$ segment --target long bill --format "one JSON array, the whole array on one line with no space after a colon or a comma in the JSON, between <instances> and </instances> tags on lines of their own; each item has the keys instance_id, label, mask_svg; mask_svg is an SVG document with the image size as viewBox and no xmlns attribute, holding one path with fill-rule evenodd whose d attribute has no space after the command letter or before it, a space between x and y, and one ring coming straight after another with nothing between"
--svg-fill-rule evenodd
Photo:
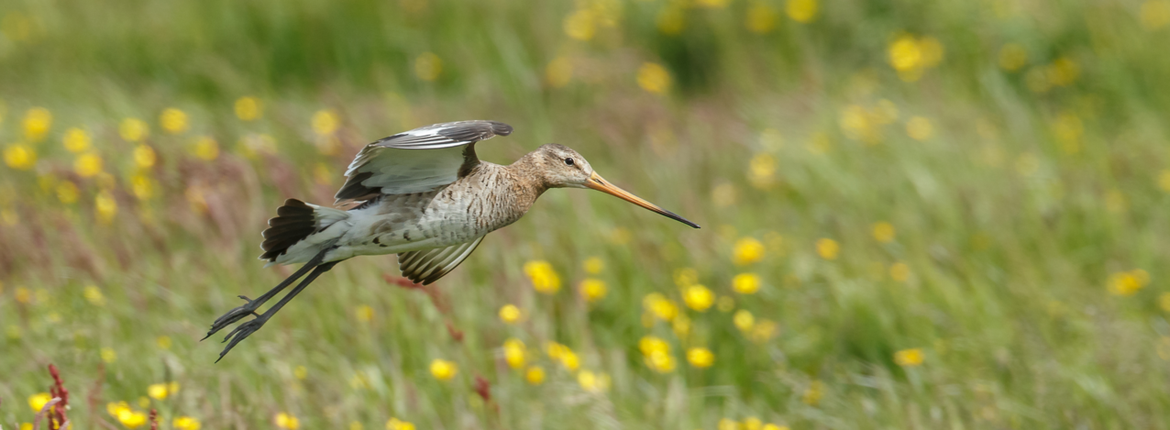
<instances>
[{"instance_id":1,"label":"long bill","mask_svg":"<svg viewBox=\"0 0 1170 430\"><path fill-rule=\"evenodd\" d=\"M585 187L607 193L662 215L680 222L694 228L700 228L700 226L680 216L662 208L620 188L610 183L595 172L585 184Z\"/></svg>"}]
</instances>

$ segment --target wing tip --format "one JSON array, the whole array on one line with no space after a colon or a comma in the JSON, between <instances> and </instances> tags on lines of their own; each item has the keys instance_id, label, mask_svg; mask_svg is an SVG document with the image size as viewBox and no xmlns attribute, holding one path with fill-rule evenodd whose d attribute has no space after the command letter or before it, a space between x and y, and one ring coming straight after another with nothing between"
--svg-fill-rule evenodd
<instances>
[{"instance_id":1,"label":"wing tip","mask_svg":"<svg viewBox=\"0 0 1170 430\"><path fill-rule=\"evenodd\" d=\"M506 136L510 135L513 131L513 127L505 123L497 121L490 121L486 121L491 125L492 131L495 135Z\"/></svg>"}]
</instances>

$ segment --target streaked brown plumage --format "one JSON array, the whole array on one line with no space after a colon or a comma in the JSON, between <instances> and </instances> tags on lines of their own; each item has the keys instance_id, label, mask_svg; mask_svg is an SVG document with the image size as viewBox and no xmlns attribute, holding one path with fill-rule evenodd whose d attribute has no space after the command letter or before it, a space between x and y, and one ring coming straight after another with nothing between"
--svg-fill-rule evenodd
<instances>
[{"instance_id":1,"label":"streaked brown plumage","mask_svg":"<svg viewBox=\"0 0 1170 430\"><path fill-rule=\"evenodd\" d=\"M296 273L262 296L221 316L213 325L208 336L250 314L301 276L308 275L292 292L258 318L238 326L224 341L230 341L220 358L258 328L311 281L340 261L360 255L398 254L400 269L409 280L428 285L451 271L472 253L486 234L519 220L546 189L563 187L590 188L606 192L696 228L699 226L608 183L594 172L588 162L575 151L562 145L546 144L507 166L478 160L474 144L498 135L507 136L513 129L509 125L492 121L463 121L429 126L390 136L366 146L349 166L346 182L337 193L335 203L358 203L352 209L341 210L288 199L265 229L262 259L272 264L306 263Z\"/></svg>"}]
</instances>

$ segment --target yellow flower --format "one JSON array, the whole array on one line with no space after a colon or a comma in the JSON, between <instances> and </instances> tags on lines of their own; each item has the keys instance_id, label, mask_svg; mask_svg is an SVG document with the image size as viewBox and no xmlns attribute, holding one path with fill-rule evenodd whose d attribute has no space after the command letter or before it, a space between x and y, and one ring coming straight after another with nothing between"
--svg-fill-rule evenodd
<instances>
[{"instance_id":1,"label":"yellow flower","mask_svg":"<svg viewBox=\"0 0 1170 430\"><path fill-rule=\"evenodd\" d=\"M96 306L104 306L105 302L105 298L100 289L93 285L88 285L83 290L83 295L86 300L92 304Z\"/></svg>"},{"instance_id":2,"label":"yellow flower","mask_svg":"<svg viewBox=\"0 0 1170 430\"><path fill-rule=\"evenodd\" d=\"M131 191L139 200L146 200L153 196L153 192L154 182L150 177L144 174L139 173L134 175L130 178Z\"/></svg>"},{"instance_id":3,"label":"yellow flower","mask_svg":"<svg viewBox=\"0 0 1170 430\"><path fill-rule=\"evenodd\" d=\"M540 385L543 381L545 377L545 373L543 369L539 366L530 366L525 373L525 378L528 383L534 385Z\"/></svg>"},{"instance_id":4,"label":"yellow flower","mask_svg":"<svg viewBox=\"0 0 1170 430\"><path fill-rule=\"evenodd\" d=\"M597 21L595 15L592 10L586 9L579 9L564 19L563 26L564 32L571 38L583 41L591 40L595 36Z\"/></svg>"},{"instance_id":5,"label":"yellow flower","mask_svg":"<svg viewBox=\"0 0 1170 430\"><path fill-rule=\"evenodd\" d=\"M717 424L717 430L740 430L740 423L737 422L728 418L721 418Z\"/></svg>"},{"instance_id":6,"label":"yellow flower","mask_svg":"<svg viewBox=\"0 0 1170 430\"><path fill-rule=\"evenodd\" d=\"M1160 29L1170 25L1170 0L1150 0L1142 3L1139 14L1142 26L1148 30L1152 31Z\"/></svg>"},{"instance_id":7,"label":"yellow flower","mask_svg":"<svg viewBox=\"0 0 1170 430\"><path fill-rule=\"evenodd\" d=\"M14 296L15 300L19 303L28 304L32 303L33 296L32 292L28 288L22 287L17 287L14 292Z\"/></svg>"},{"instance_id":8,"label":"yellow flower","mask_svg":"<svg viewBox=\"0 0 1170 430\"><path fill-rule=\"evenodd\" d=\"M889 274L892 279L899 282L904 282L908 280L911 273L909 266L905 263L901 262L897 262L890 266L889 270Z\"/></svg>"},{"instance_id":9,"label":"yellow flower","mask_svg":"<svg viewBox=\"0 0 1170 430\"><path fill-rule=\"evenodd\" d=\"M647 62L642 64L637 73L637 84L644 90L656 94L663 94L667 92L671 85L671 77L668 71L661 65L654 63Z\"/></svg>"},{"instance_id":10,"label":"yellow flower","mask_svg":"<svg viewBox=\"0 0 1170 430\"><path fill-rule=\"evenodd\" d=\"M1007 43L1000 49L998 62L1000 67L1008 71L1016 71L1027 64L1027 51L1021 46L1014 43Z\"/></svg>"},{"instance_id":11,"label":"yellow flower","mask_svg":"<svg viewBox=\"0 0 1170 430\"><path fill-rule=\"evenodd\" d=\"M754 2L749 8L745 20L745 27L750 31L757 34L765 34L770 32L775 29L780 14L773 8L762 2Z\"/></svg>"},{"instance_id":12,"label":"yellow flower","mask_svg":"<svg viewBox=\"0 0 1170 430\"><path fill-rule=\"evenodd\" d=\"M1125 296L1129 296L1134 294L1145 286L1149 280L1149 276L1147 272L1140 269L1130 271L1114 273L1110 278L1109 283L1109 291L1116 295Z\"/></svg>"},{"instance_id":13,"label":"yellow flower","mask_svg":"<svg viewBox=\"0 0 1170 430\"><path fill-rule=\"evenodd\" d=\"M308 370L305 366L299 365L294 368L294 376L299 380L303 380L307 378L307 374Z\"/></svg>"},{"instance_id":14,"label":"yellow flower","mask_svg":"<svg viewBox=\"0 0 1170 430\"><path fill-rule=\"evenodd\" d=\"M260 101L256 97L246 96L236 100L234 104L234 110L237 117L244 121L252 121L258 119L262 114L262 107Z\"/></svg>"},{"instance_id":15,"label":"yellow flower","mask_svg":"<svg viewBox=\"0 0 1170 430\"><path fill-rule=\"evenodd\" d=\"M18 225L20 220L19 215L15 210L11 209L0 209L0 224L11 227Z\"/></svg>"},{"instance_id":16,"label":"yellow flower","mask_svg":"<svg viewBox=\"0 0 1170 430\"><path fill-rule=\"evenodd\" d=\"M674 357L665 351L655 351L645 357L645 362L649 368L659 373L669 373L676 369L676 363Z\"/></svg>"},{"instance_id":17,"label":"yellow flower","mask_svg":"<svg viewBox=\"0 0 1170 430\"><path fill-rule=\"evenodd\" d=\"M749 310L741 309L734 314L733 318L733 322L737 328L738 328L742 331L747 332L752 329L755 323L754 317Z\"/></svg>"},{"instance_id":18,"label":"yellow flower","mask_svg":"<svg viewBox=\"0 0 1170 430\"><path fill-rule=\"evenodd\" d=\"M675 271L674 280L677 286L681 288L687 287L698 283L698 271L692 268L683 268Z\"/></svg>"},{"instance_id":19,"label":"yellow flower","mask_svg":"<svg viewBox=\"0 0 1170 430\"><path fill-rule=\"evenodd\" d=\"M99 155L92 153L87 153L77 157L74 163L74 171L80 176L85 178L92 177L102 172L103 165L101 157Z\"/></svg>"},{"instance_id":20,"label":"yellow flower","mask_svg":"<svg viewBox=\"0 0 1170 430\"><path fill-rule=\"evenodd\" d=\"M239 140L238 144L241 152L245 157L254 158L259 154L275 154L277 147L277 143L272 136L265 134L249 134ZM315 121L313 130L318 131L318 125ZM315 114L314 119L318 118Z\"/></svg>"},{"instance_id":21,"label":"yellow flower","mask_svg":"<svg viewBox=\"0 0 1170 430\"><path fill-rule=\"evenodd\" d=\"M573 65L570 59L563 57L557 57L547 65L545 73L545 80L552 88L561 88L568 84L572 78L573 74Z\"/></svg>"},{"instance_id":22,"label":"yellow flower","mask_svg":"<svg viewBox=\"0 0 1170 430\"><path fill-rule=\"evenodd\" d=\"M559 360L562 366L566 369L570 371L574 371L578 368L580 363L578 357L575 352L568 348L569 347L564 347L563 352L559 355Z\"/></svg>"},{"instance_id":23,"label":"yellow flower","mask_svg":"<svg viewBox=\"0 0 1170 430\"><path fill-rule=\"evenodd\" d=\"M894 359L897 364L904 367L915 367L921 365L924 360L924 355L922 350L918 348L913 348L897 351L894 356Z\"/></svg>"},{"instance_id":24,"label":"yellow flower","mask_svg":"<svg viewBox=\"0 0 1170 430\"><path fill-rule=\"evenodd\" d=\"M805 391L802 397L802 401L807 404L813 406L817 405L824 394L825 387L823 382L819 381L812 381Z\"/></svg>"},{"instance_id":25,"label":"yellow flower","mask_svg":"<svg viewBox=\"0 0 1170 430\"><path fill-rule=\"evenodd\" d=\"M579 287L580 293L588 303L594 303L604 298L607 293L607 287L605 282L601 280L592 278L586 278L581 282Z\"/></svg>"},{"instance_id":26,"label":"yellow flower","mask_svg":"<svg viewBox=\"0 0 1170 430\"><path fill-rule=\"evenodd\" d=\"M593 374L593 372L587 370L583 370L577 374L577 380L579 384L585 391L592 392L598 391L597 388L597 376Z\"/></svg>"},{"instance_id":27,"label":"yellow flower","mask_svg":"<svg viewBox=\"0 0 1170 430\"><path fill-rule=\"evenodd\" d=\"M675 303L659 293L650 293L643 300L643 307L654 316L662 320L669 321L675 318L678 313L678 308Z\"/></svg>"},{"instance_id":28,"label":"yellow flower","mask_svg":"<svg viewBox=\"0 0 1170 430\"><path fill-rule=\"evenodd\" d=\"M722 9L727 7L731 0L696 0L695 3L697 6L710 9Z\"/></svg>"},{"instance_id":29,"label":"yellow flower","mask_svg":"<svg viewBox=\"0 0 1170 430\"><path fill-rule=\"evenodd\" d=\"M757 343L763 343L769 340L776 335L779 330L779 325L771 320L761 319L760 321L756 322L748 336L751 340Z\"/></svg>"},{"instance_id":30,"label":"yellow flower","mask_svg":"<svg viewBox=\"0 0 1170 430\"><path fill-rule=\"evenodd\" d=\"M754 155L749 164L748 174L748 178L752 185L761 189L765 189L774 183L774 176L776 168L776 162L775 157L768 153L762 152Z\"/></svg>"},{"instance_id":31,"label":"yellow flower","mask_svg":"<svg viewBox=\"0 0 1170 430\"><path fill-rule=\"evenodd\" d=\"M505 359L509 366L515 369L521 368L525 365L526 357L526 350L523 342L514 338L510 338L504 342L504 351Z\"/></svg>"},{"instance_id":32,"label":"yellow flower","mask_svg":"<svg viewBox=\"0 0 1170 430\"><path fill-rule=\"evenodd\" d=\"M741 294L754 294L759 290L761 283L760 277L754 273L742 273L735 276L732 281L733 290Z\"/></svg>"},{"instance_id":33,"label":"yellow flower","mask_svg":"<svg viewBox=\"0 0 1170 430\"><path fill-rule=\"evenodd\" d=\"M336 114L329 110L318 110L313 116L311 122L314 132L320 136L329 136L335 133L339 127L339 120Z\"/></svg>"},{"instance_id":34,"label":"yellow flower","mask_svg":"<svg viewBox=\"0 0 1170 430\"><path fill-rule=\"evenodd\" d=\"M414 70L417 77L425 81L435 81L440 75L442 71L442 61L435 53L426 52L416 58L414 64Z\"/></svg>"},{"instance_id":35,"label":"yellow flower","mask_svg":"<svg viewBox=\"0 0 1170 430\"><path fill-rule=\"evenodd\" d=\"M700 347L689 348L687 352L687 360L693 367L702 368L710 367L714 361L714 355L709 349Z\"/></svg>"},{"instance_id":36,"label":"yellow flower","mask_svg":"<svg viewBox=\"0 0 1170 430\"><path fill-rule=\"evenodd\" d=\"M117 359L117 355L113 348L105 347L100 349L100 355L102 359L105 363L114 363Z\"/></svg>"},{"instance_id":37,"label":"yellow flower","mask_svg":"<svg viewBox=\"0 0 1170 430\"><path fill-rule=\"evenodd\" d=\"M112 221L117 211L117 205L116 201L110 192L103 190L96 195L95 200L95 211L98 216L99 220L105 223Z\"/></svg>"},{"instance_id":38,"label":"yellow flower","mask_svg":"<svg viewBox=\"0 0 1170 430\"><path fill-rule=\"evenodd\" d=\"M689 319L684 315L678 315L675 319L671 321L672 329L678 338L683 339L688 335L690 331L691 323Z\"/></svg>"},{"instance_id":39,"label":"yellow flower","mask_svg":"<svg viewBox=\"0 0 1170 430\"><path fill-rule=\"evenodd\" d=\"M189 126L188 122L188 118L185 112L176 108L166 108L160 115L160 124L163 129L169 133L174 134L182 133L187 130Z\"/></svg>"},{"instance_id":40,"label":"yellow flower","mask_svg":"<svg viewBox=\"0 0 1170 430\"><path fill-rule=\"evenodd\" d=\"M61 181L56 187L56 193L58 198L62 203L69 204L76 202L80 195L78 188L72 181Z\"/></svg>"},{"instance_id":41,"label":"yellow flower","mask_svg":"<svg viewBox=\"0 0 1170 430\"><path fill-rule=\"evenodd\" d=\"M718 300L716 305L718 310L722 312L729 312L734 309L735 305L735 301L733 297L729 296L721 296Z\"/></svg>"},{"instance_id":42,"label":"yellow flower","mask_svg":"<svg viewBox=\"0 0 1170 430\"><path fill-rule=\"evenodd\" d=\"M823 238L816 241L816 249L819 256L824 259L829 260L834 260L838 257L839 249L839 245L834 239Z\"/></svg>"},{"instance_id":43,"label":"yellow flower","mask_svg":"<svg viewBox=\"0 0 1170 430\"><path fill-rule=\"evenodd\" d=\"M22 170L28 170L36 164L37 156L34 149L24 144L13 144L4 149L3 156L6 164L13 169Z\"/></svg>"},{"instance_id":44,"label":"yellow flower","mask_svg":"<svg viewBox=\"0 0 1170 430\"><path fill-rule=\"evenodd\" d=\"M684 301L689 308L700 312L704 312L714 304L715 296L711 290L701 285L693 285L686 288L683 295Z\"/></svg>"},{"instance_id":45,"label":"yellow flower","mask_svg":"<svg viewBox=\"0 0 1170 430\"><path fill-rule=\"evenodd\" d=\"M177 430L199 430L201 427L201 423L198 419L188 416L178 416L173 421L173 427Z\"/></svg>"},{"instance_id":46,"label":"yellow flower","mask_svg":"<svg viewBox=\"0 0 1170 430\"><path fill-rule=\"evenodd\" d=\"M604 260L598 257L588 257L584 262L584 267L585 271L589 274L595 275L600 273L604 270L605 266Z\"/></svg>"},{"instance_id":47,"label":"yellow flower","mask_svg":"<svg viewBox=\"0 0 1170 430\"><path fill-rule=\"evenodd\" d=\"M516 305L509 304L502 307L499 311L499 316L502 321L509 324L513 324L519 321L522 315L520 310Z\"/></svg>"},{"instance_id":48,"label":"yellow flower","mask_svg":"<svg viewBox=\"0 0 1170 430\"><path fill-rule=\"evenodd\" d=\"M654 336L645 336L640 339L638 346L643 355L648 357L649 356L656 352L669 352L670 348L669 343L662 339Z\"/></svg>"},{"instance_id":49,"label":"yellow flower","mask_svg":"<svg viewBox=\"0 0 1170 430\"><path fill-rule=\"evenodd\" d=\"M373 320L374 314L374 310L371 306L367 305L360 305L355 308L355 317L358 321L365 322L369 322Z\"/></svg>"},{"instance_id":50,"label":"yellow flower","mask_svg":"<svg viewBox=\"0 0 1170 430\"><path fill-rule=\"evenodd\" d=\"M202 136L195 140L191 148L191 153L198 158L208 161L215 160L219 154L219 148L217 143L213 138L206 136Z\"/></svg>"},{"instance_id":51,"label":"yellow flower","mask_svg":"<svg viewBox=\"0 0 1170 430\"><path fill-rule=\"evenodd\" d=\"M631 234L627 228L617 227L610 230L609 231L606 238L611 243L615 245L624 245L630 242Z\"/></svg>"},{"instance_id":52,"label":"yellow flower","mask_svg":"<svg viewBox=\"0 0 1170 430\"><path fill-rule=\"evenodd\" d=\"M83 130L79 128L71 128L66 131L63 140L64 147L69 151L75 153L79 153L87 150L90 146L91 140L88 134Z\"/></svg>"},{"instance_id":53,"label":"yellow flower","mask_svg":"<svg viewBox=\"0 0 1170 430\"><path fill-rule=\"evenodd\" d=\"M396 418L391 418L386 425L386 430L415 430L415 425L409 422L399 420Z\"/></svg>"},{"instance_id":54,"label":"yellow flower","mask_svg":"<svg viewBox=\"0 0 1170 430\"><path fill-rule=\"evenodd\" d=\"M118 413L116 417L121 424L128 428L133 429L146 424L147 417L144 413L137 411L133 411L127 407L125 408L119 409Z\"/></svg>"},{"instance_id":55,"label":"yellow flower","mask_svg":"<svg viewBox=\"0 0 1170 430\"><path fill-rule=\"evenodd\" d=\"M275 424L278 428L290 430L295 430L299 428L299 419L291 414L283 412L279 412L275 417Z\"/></svg>"},{"instance_id":56,"label":"yellow flower","mask_svg":"<svg viewBox=\"0 0 1170 430\"><path fill-rule=\"evenodd\" d=\"M933 126L929 120L923 117L918 116L914 116L907 121L906 128L907 135L918 141L924 141L930 138L933 134Z\"/></svg>"},{"instance_id":57,"label":"yellow flower","mask_svg":"<svg viewBox=\"0 0 1170 430\"><path fill-rule=\"evenodd\" d=\"M147 391L148 396L154 399L159 400L165 400L170 393L168 391L168 384L164 383L158 383L149 385Z\"/></svg>"},{"instance_id":58,"label":"yellow flower","mask_svg":"<svg viewBox=\"0 0 1170 430\"><path fill-rule=\"evenodd\" d=\"M765 253L765 246L757 239L750 237L740 238L735 244L733 252L733 262L737 265L744 265L756 262L761 260Z\"/></svg>"},{"instance_id":59,"label":"yellow flower","mask_svg":"<svg viewBox=\"0 0 1170 430\"><path fill-rule=\"evenodd\" d=\"M745 419L742 424L742 430L760 430L762 425L762 421L758 418L753 416Z\"/></svg>"},{"instance_id":60,"label":"yellow flower","mask_svg":"<svg viewBox=\"0 0 1170 430\"><path fill-rule=\"evenodd\" d=\"M50 128L53 120L51 112L45 108L37 107L28 110L25 115L23 122L24 132L25 138L29 141L34 142L38 142L44 139Z\"/></svg>"},{"instance_id":61,"label":"yellow flower","mask_svg":"<svg viewBox=\"0 0 1170 430\"><path fill-rule=\"evenodd\" d=\"M458 371L457 366L454 362L440 359L434 359L430 366L430 371L435 378L441 381L447 381L455 377Z\"/></svg>"},{"instance_id":62,"label":"yellow flower","mask_svg":"<svg viewBox=\"0 0 1170 430\"><path fill-rule=\"evenodd\" d=\"M1048 80L1052 85L1059 86L1067 86L1076 80L1079 75L1079 65L1073 60L1066 57L1061 57L1056 60L1046 68L1046 72Z\"/></svg>"},{"instance_id":63,"label":"yellow flower","mask_svg":"<svg viewBox=\"0 0 1170 430\"><path fill-rule=\"evenodd\" d=\"M122 409L129 409L128 403L124 401L118 402L111 402L107 403L106 408L109 415L116 418Z\"/></svg>"},{"instance_id":64,"label":"yellow flower","mask_svg":"<svg viewBox=\"0 0 1170 430\"><path fill-rule=\"evenodd\" d=\"M29 397L29 400L28 400L30 408L36 413L41 411L48 402L53 398L51 394L42 392Z\"/></svg>"},{"instance_id":65,"label":"yellow flower","mask_svg":"<svg viewBox=\"0 0 1170 430\"><path fill-rule=\"evenodd\" d=\"M875 240L882 243L888 243L893 241L895 237L896 231L892 224L883 221L883 222L874 223L872 227L872 234Z\"/></svg>"},{"instance_id":66,"label":"yellow flower","mask_svg":"<svg viewBox=\"0 0 1170 430\"><path fill-rule=\"evenodd\" d=\"M1158 299L1159 307L1166 312L1170 312L1170 292L1160 294Z\"/></svg>"},{"instance_id":67,"label":"yellow flower","mask_svg":"<svg viewBox=\"0 0 1170 430\"><path fill-rule=\"evenodd\" d=\"M944 48L940 41L933 37L929 36L925 36L918 41L922 55L923 67L929 68L937 66L943 58L944 54Z\"/></svg>"},{"instance_id":68,"label":"yellow flower","mask_svg":"<svg viewBox=\"0 0 1170 430\"><path fill-rule=\"evenodd\" d=\"M786 11L789 17L795 21L803 23L807 23L814 20L819 8L817 0L788 0L786 7Z\"/></svg>"},{"instance_id":69,"label":"yellow flower","mask_svg":"<svg viewBox=\"0 0 1170 430\"><path fill-rule=\"evenodd\" d=\"M126 118L119 124L119 134L126 142L139 142L149 134L149 127L146 122L136 118Z\"/></svg>"},{"instance_id":70,"label":"yellow flower","mask_svg":"<svg viewBox=\"0 0 1170 430\"><path fill-rule=\"evenodd\" d=\"M141 144L134 149L133 155L136 165L140 168L144 169L152 167L155 163L157 159L155 151L149 145Z\"/></svg>"},{"instance_id":71,"label":"yellow flower","mask_svg":"<svg viewBox=\"0 0 1170 430\"><path fill-rule=\"evenodd\" d=\"M535 290L542 293L549 294L557 293L561 285L560 278L549 262L541 260L527 262L524 266L524 271L532 283Z\"/></svg>"},{"instance_id":72,"label":"yellow flower","mask_svg":"<svg viewBox=\"0 0 1170 430\"><path fill-rule=\"evenodd\" d=\"M161 349L168 350L172 347L172 341L170 337L165 335L156 337L156 343Z\"/></svg>"},{"instance_id":73,"label":"yellow flower","mask_svg":"<svg viewBox=\"0 0 1170 430\"><path fill-rule=\"evenodd\" d=\"M718 185L713 188L711 194L711 200L716 206L721 208L733 205L737 199L737 190L734 184L725 182Z\"/></svg>"},{"instance_id":74,"label":"yellow flower","mask_svg":"<svg viewBox=\"0 0 1170 430\"><path fill-rule=\"evenodd\" d=\"M842 110L838 123L847 138L862 141L868 144L875 144L880 142L881 136L881 123L877 115L871 112L864 107L855 104L848 106Z\"/></svg>"}]
</instances>

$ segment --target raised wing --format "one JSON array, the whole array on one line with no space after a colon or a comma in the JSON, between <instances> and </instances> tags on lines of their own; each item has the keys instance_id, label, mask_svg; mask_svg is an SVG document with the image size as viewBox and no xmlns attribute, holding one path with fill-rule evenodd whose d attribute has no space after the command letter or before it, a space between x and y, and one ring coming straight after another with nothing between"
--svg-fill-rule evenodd
<instances>
[{"instance_id":1,"label":"raised wing","mask_svg":"<svg viewBox=\"0 0 1170 430\"><path fill-rule=\"evenodd\" d=\"M399 265L403 276L416 283L429 284L437 280L455 268L472 253L483 240L483 235L470 242L454 245L448 247L408 252L398 254Z\"/></svg>"},{"instance_id":2,"label":"raised wing","mask_svg":"<svg viewBox=\"0 0 1170 430\"><path fill-rule=\"evenodd\" d=\"M381 139L366 146L356 157L346 171L347 181L334 197L339 201L351 199L366 199L379 194L406 194L430 191L451 183L471 170L479 161L474 150L474 143L499 135L506 136L512 132L512 126L494 121L474 120L437 124L412 130Z\"/></svg>"}]
</instances>

